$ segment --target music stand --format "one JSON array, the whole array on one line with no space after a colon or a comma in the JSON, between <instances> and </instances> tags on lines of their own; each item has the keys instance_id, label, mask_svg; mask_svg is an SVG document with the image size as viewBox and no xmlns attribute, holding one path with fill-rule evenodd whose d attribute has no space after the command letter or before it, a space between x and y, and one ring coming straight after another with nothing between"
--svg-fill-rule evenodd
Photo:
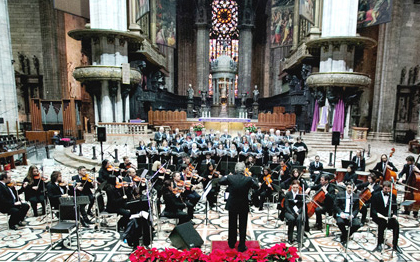
<instances>
[{"instance_id":1,"label":"music stand","mask_svg":"<svg viewBox=\"0 0 420 262\"><path fill-rule=\"evenodd\" d=\"M209 224L213 225L215 228L216 229L217 229L216 225L214 225L208 217L208 206L209 204L207 200L207 196L210 192L212 188L212 184L213 183L209 182L206 187L200 199L205 201L205 221L206 227Z\"/></svg>"},{"instance_id":2,"label":"music stand","mask_svg":"<svg viewBox=\"0 0 420 262\"><path fill-rule=\"evenodd\" d=\"M352 161L346 160L341 160L342 166L342 168L346 168L350 165L354 165L352 166L356 167L356 163Z\"/></svg>"}]
</instances>

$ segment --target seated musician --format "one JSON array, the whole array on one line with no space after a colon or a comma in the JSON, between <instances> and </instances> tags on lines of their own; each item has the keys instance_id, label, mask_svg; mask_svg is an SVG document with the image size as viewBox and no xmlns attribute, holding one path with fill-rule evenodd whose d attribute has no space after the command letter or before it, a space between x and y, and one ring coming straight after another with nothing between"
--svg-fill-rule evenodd
<instances>
[{"instance_id":1,"label":"seated musician","mask_svg":"<svg viewBox=\"0 0 420 262\"><path fill-rule=\"evenodd\" d=\"M191 198L187 198L188 196L191 192L191 185L190 183L188 187L188 182L181 179L181 176L179 172L175 172L173 176L173 180L172 187L173 189L177 189L177 192L180 193L180 196L187 208L188 219L191 220L193 219L194 209L194 208L196 204L192 202Z\"/></svg>"},{"instance_id":2,"label":"seated musician","mask_svg":"<svg viewBox=\"0 0 420 262\"><path fill-rule=\"evenodd\" d=\"M3 171L0 175L0 212L6 214L10 215L8 223L9 229L13 230L17 230L19 226L24 226L27 224L24 220L27 213L29 209L29 205L25 203L22 203L20 199L16 190L12 184L10 188L8 185L12 182L11 178L11 174Z\"/></svg>"},{"instance_id":3,"label":"seated musician","mask_svg":"<svg viewBox=\"0 0 420 262\"><path fill-rule=\"evenodd\" d=\"M355 188L355 190L359 190L362 191L366 188L370 190L371 195L378 192L382 190L381 185L380 187L379 181L374 174L370 174L368 177L368 181L364 183L358 184ZM365 224L367 215L367 207L369 207L371 203L371 202L370 198L369 200L365 202L360 210L361 215L362 213L361 224L363 225Z\"/></svg>"},{"instance_id":4,"label":"seated musician","mask_svg":"<svg viewBox=\"0 0 420 262\"><path fill-rule=\"evenodd\" d=\"M202 182L205 189L210 182L212 187L211 189L207 196L207 200L209 203L210 209L214 207L217 202L217 196L220 190L220 185L218 184L218 180L219 180L221 176L220 172L215 170L215 165L211 164L208 164L205 173L204 173Z\"/></svg>"},{"instance_id":5,"label":"seated musician","mask_svg":"<svg viewBox=\"0 0 420 262\"><path fill-rule=\"evenodd\" d=\"M45 213L45 203L44 192L46 188L45 184L44 179L36 166L32 165L29 169L27 174L23 181L23 190L25 193L25 200L30 203L35 217L39 216L38 215L37 209L37 205L39 202L42 206L42 215L46 214Z\"/></svg>"},{"instance_id":6,"label":"seated musician","mask_svg":"<svg viewBox=\"0 0 420 262\"><path fill-rule=\"evenodd\" d=\"M191 202L194 206L197 204L201 197L200 196L195 190L197 186L200 182L202 179L202 177L198 176L195 169L191 169L192 165L188 166L184 165L186 166L182 166L182 177L180 173L180 179L184 180L186 183L185 191L183 193L183 198Z\"/></svg>"},{"instance_id":7,"label":"seated musician","mask_svg":"<svg viewBox=\"0 0 420 262\"><path fill-rule=\"evenodd\" d=\"M163 200L164 198L165 208L163 212L162 211L162 216L168 217L171 218L178 218L179 220L179 224L182 224L191 220L189 215L182 210L188 206L182 201L182 200L179 194L175 195L176 190L172 187L172 182L169 180L165 180L163 184L162 190Z\"/></svg>"},{"instance_id":8,"label":"seated musician","mask_svg":"<svg viewBox=\"0 0 420 262\"><path fill-rule=\"evenodd\" d=\"M420 164L415 165L415 160L413 156L409 156L407 157L406 158L406 164L404 164L404 166L402 170L398 175L399 182L415 188L416 186L416 178L415 173L420 173ZM416 218L418 217L418 207L414 209L412 204L411 206L407 206L403 207L405 208L404 215L409 215L412 210L413 212L413 217ZM414 189L406 187L406 190L411 191L411 195ZM409 197L404 200L413 200L414 198L407 195Z\"/></svg>"},{"instance_id":9,"label":"seated musician","mask_svg":"<svg viewBox=\"0 0 420 262\"><path fill-rule=\"evenodd\" d=\"M340 242L344 245L347 243L347 238L349 237L361 227L360 222L357 216L359 209L359 199L357 195L353 191L353 183L346 183L346 192L339 192L336 197L334 202L335 212L337 216L336 218L337 224L341 232ZM346 226L350 225L350 219L352 219L351 224L349 235Z\"/></svg>"},{"instance_id":10,"label":"seated musician","mask_svg":"<svg viewBox=\"0 0 420 262\"><path fill-rule=\"evenodd\" d=\"M316 155L315 157L315 161L310 163L309 167L310 177L313 182L318 185L321 174L321 171L323 171L323 165L320 161L320 159L319 155ZM297 156L296 157L297 159Z\"/></svg>"},{"instance_id":11,"label":"seated musician","mask_svg":"<svg viewBox=\"0 0 420 262\"><path fill-rule=\"evenodd\" d=\"M145 178L141 179L142 178L138 177L134 168L129 168L127 171L127 176L123 178L123 181L128 182L129 184L127 191L128 200L137 199L138 199L143 195L145 189L147 191L147 187L145 183Z\"/></svg>"},{"instance_id":12,"label":"seated musician","mask_svg":"<svg viewBox=\"0 0 420 262\"><path fill-rule=\"evenodd\" d=\"M215 160L214 160L211 158L212 156L210 152L206 152L205 157L205 159L201 162L201 166L209 165L210 164L215 165Z\"/></svg>"},{"instance_id":13,"label":"seated musician","mask_svg":"<svg viewBox=\"0 0 420 262\"><path fill-rule=\"evenodd\" d=\"M283 189L287 190L290 188L291 184L294 180L297 180L299 182L300 186L305 188L305 191L308 187L308 186L305 179L301 176L304 174L303 170L300 174L298 169L293 169L291 173L291 177L281 183L280 186Z\"/></svg>"},{"instance_id":14,"label":"seated musician","mask_svg":"<svg viewBox=\"0 0 420 262\"><path fill-rule=\"evenodd\" d=\"M322 175L320 180L320 184L311 187L307 189L305 193L307 193L307 194L312 190L318 191L323 190L325 194L325 199L321 206L316 208L315 210L316 216L316 221L315 228L319 230L323 229L322 228L322 214L330 213L328 214L332 215L333 213L334 201L336 193L334 186L329 183L330 179L329 175Z\"/></svg>"},{"instance_id":15,"label":"seated musician","mask_svg":"<svg viewBox=\"0 0 420 262\"><path fill-rule=\"evenodd\" d=\"M297 155L293 155L292 157L287 164L289 168L289 169L293 169L294 166L298 166L302 164L298 161L297 160Z\"/></svg>"},{"instance_id":16,"label":"seated musician","mask_svg":"<svg viewBox=\"0 0 420 262\"><path fill-rule=\"evenodd\" d=\"M271 172L270 168L264 168L263 170L263 174L259 179L259 185L260 187L258 191L259 199L259 211L263 210L263 205L266 200L266 198L269 198L274 190L272 183L273 183L271 176Z\"/></svg>"},{"instance_id":17,"label":"seated musician","mask_svg":"<svg viewBox=\"0 0 420 262\"><path fill-rule=\"evenodd\" d=\"M383 181L383 190L374 194L371 199L371 206L372 208L371 213L373 221L378 225L378 238L377 247L373 251L382 252L382 244L384 244L384 238L385 228L393 230L393 249L401 255L402 251L398 245L399 231L399 224L396 218L397 216L397 205L396 196L392 194L391 189L391 181ZM391 204L391 214L389 214L390 202Z\"/></svg>"},{"instance_id":18,"label":"seated musician","mask_svg":"<svg viewBox=\"0 0 420 262\"><path fill-rule=\"evenodd\" d=\"M129 158L128 156L124 156L123 159L123 163L120 164L119 167L122 176L125 177L127 176L127 170L132 167L132 163L131 163Z\"/></svg>"},{"instance_id":19,"label":"seated musician","mask_svg":"<svg viewBox=\"0 0 420 262\"><path fill-rule=\"evenodd\" d=\"M361 151L357 149L355 157L354 155L351 161L355 163L356 171L365 171L365 166L366 166L365 162L365 158L362 155Z\"/></svg>"},{"instance_id":20,"label":"seated musician","mask_svg":"<svg viewBox=\"0 0 420 262\"><path fill-rule=\"evenodd\" d=\"M388 158L386 154L382 154L381 157L381 162L378 162L373 169L373 170L377 170L377 171L381 172L382 175L380 176L383 176L385 168L386 167L393 171L398 172L397 168L396 168L392 162L388 161Z\"/></svg>"},{"instance_id":21,"label":"seated musician","mask_svg":"<svg viewBox=\"0 0 420 262\"><path fill-rule=\"evenodd\" d=\"M344 177L343 182L344 184L349 183L358 184L358 180L357 179L358 177L356 173L355 172L355 167L351 164L347 167L347 171Z\"/></svg>"},{"instance_id":22,"label":"seated musician","mask_svg":"<svg viewBox=\"0 0 420 262\"><path fill-rule=\"evenodd\" d=\"M116 188L116 180L110 180L105 187L105 191L107 195L107 200L106 211L110 213L116 213L122 216L118 222L118 231L122 231L126 228L129 221L130 215L130 210L126 209L126 203L128 198L126 194L124 194L123 189L124 187L120 188Z\"/></svg>"},{"instance_id":23,"label":"seated musician","mask_svg":"<svg viewBox=\"0 0 420 262\"><path fill-rule=\"evenodd\" d=\"M283 159L280 159L280 165L274 169L273 174L273 179L279 180L280 184L281 183L285 181L290 178L290 171L285 162Z\"/></svg>"},{"instance_id":24,"label":"seated musician","mask_svg":"<svg viewBox=\"0 0 420 262\"><path fill-rule=\"evenodd\" d=\"M293 180L291 184L291 190L286 193L284 205L285 205L285 217L288 222L288 241L291 245L293 241L293 234L295 226L297 227L297 242L299 243L301 242L302 220L303 201L303 197L299 190L300 186L298 180ZM309 223L306 215L305 224Z\"/></svg>"},{"instance_id":25,"label":"seated musician","mask_svg":"<svg viewBox=\"0 0 420 262\"><path fill-rule=\"evenodd\" d=\"M99 183L103 183L108 181L109 180L115 180L115 178L119 175L119 171L113 167L112 166L110 161L106 159L102 161L101 167L98 173L98 177L97 180Z\"/></svg>"},{"instance_id":26,"label":"seated musician","mask_svg":"<svg viewBox=\"0 0 420 262\"><path fill-rule=\"evenodd\" d=\"M53 171L51 175L51 177L50 181L47 185L47 191L49 200L52 208L56 210L58 210L60 205L59 198L62 197L68 197L67 190L68 189L64 186L60 185L63 181L62 180L62 175L60 171Z\"/></svg>"},{"instance_id":27,"label":"seated musician","mask_svg":"<svg viewBox=\"0 0 420 262\"><path fill-rule=\"evenodd\" d=\"M76 188L76 195L79 196L87 196L89 199L89 205L86 213L86 205L80 205L80 213L82 217L81 222L82 225L86 227L88 223L89 224L94 224L88 219L88 215L93 216L92 209L94 201L94 197L91 189L93 189L94 188L92 179L90 178L86 172L86 168L83 166L79 166L77 169L79 174L72 177L72 181L74 181L77 183ZM114 179L108 179L108 183L116 180ZM69 192L73 192L72 188Z\"/></svg>"}]
</instances>

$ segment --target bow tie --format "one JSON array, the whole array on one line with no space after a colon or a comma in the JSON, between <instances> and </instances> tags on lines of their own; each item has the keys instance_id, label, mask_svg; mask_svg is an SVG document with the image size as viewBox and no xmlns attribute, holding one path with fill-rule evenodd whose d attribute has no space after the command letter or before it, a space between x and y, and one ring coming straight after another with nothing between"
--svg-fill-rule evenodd
<instances>
[{"instance_id":1,"label":"bow tie","mask_svg":"<svg viewBox=\"0 0 420 262\"><path fill-rule=\"evenodd\" d=\"M389 196L389 193L384 193L384 196Z\"/></svg>"}]
</instances>

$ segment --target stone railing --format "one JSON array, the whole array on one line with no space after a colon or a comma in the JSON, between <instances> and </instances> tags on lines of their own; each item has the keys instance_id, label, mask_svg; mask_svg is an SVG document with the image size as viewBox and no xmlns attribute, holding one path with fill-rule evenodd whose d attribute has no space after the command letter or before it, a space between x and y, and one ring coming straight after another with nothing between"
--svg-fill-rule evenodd
<instances>
[{"instance_id":1,"label":"stone railing","mask_svg":"<svg viewBox=\"0 0 420 262\"><path fill-rule=\"evenodd\" d=\"M130 135L147 134L148 132L148 123L98 123L98 126L107 128L106 129L107 136L108 135Z\"/></svg>"}]
</instances>

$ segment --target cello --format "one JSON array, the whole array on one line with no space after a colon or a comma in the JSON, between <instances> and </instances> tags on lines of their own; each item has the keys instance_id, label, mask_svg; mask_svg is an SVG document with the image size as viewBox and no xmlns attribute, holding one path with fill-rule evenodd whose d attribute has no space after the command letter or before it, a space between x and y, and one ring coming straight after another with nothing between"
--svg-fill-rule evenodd
<instances>
[{"instance_id":1,"label":"cello","mask_svg":"<svg viewBox=\"0 0 420 262\"><path fill-rule=\"evenodd\" d=\"M413 200L415 201L411 207L411 211L418 212L420 208L420 173L416 171L412 170L412 172L411 173L407 179L406 183L407 185L406 186L408 189L404 196L404 200ZM416 161L416 162L412 165L417 166L418 160L419 162L420 155L419 155Z\"/></svg>"}]
</instances>

